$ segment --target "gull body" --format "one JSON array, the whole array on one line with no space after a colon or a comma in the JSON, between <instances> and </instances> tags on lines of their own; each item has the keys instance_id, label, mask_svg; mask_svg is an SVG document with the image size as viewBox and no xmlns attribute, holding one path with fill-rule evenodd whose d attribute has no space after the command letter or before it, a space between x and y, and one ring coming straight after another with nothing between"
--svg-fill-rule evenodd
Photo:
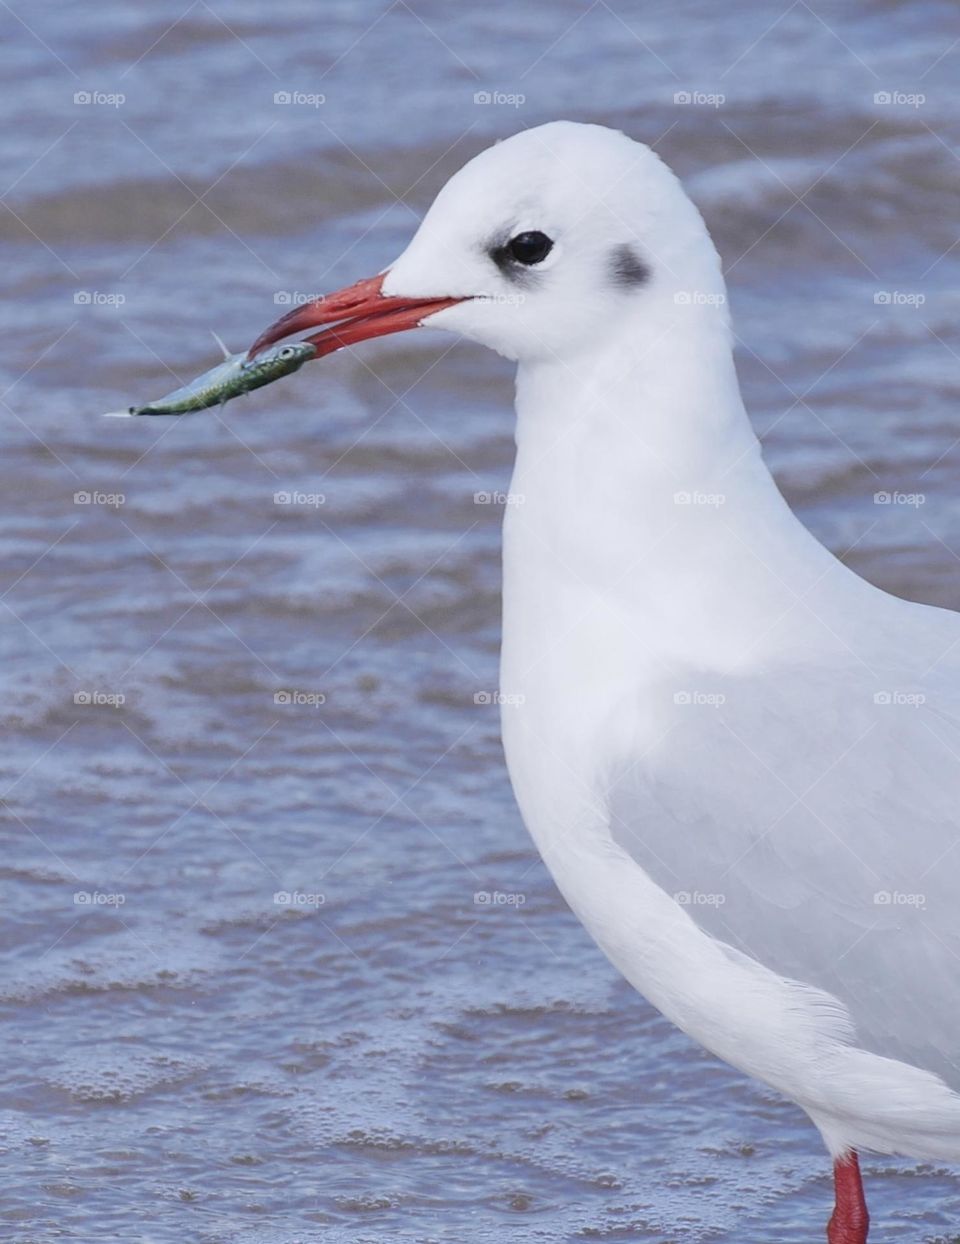
<instances>
[{"instance_id":1,"label":"gull body","mask_svg":"<svg viewBox=\"0 0 960 1244\"><path fill-rule=\"evenodd\" d=\"M517 361L517 456L503 536L502 729L508 768L522 815L561 892L608 958L661 1012L716 1055L782 1092L809 1113L835 1162L837 1205L827 1233L834 1244L860 1244L868 1228L855 1151L862 1149L940 1160L960 1160L960 917L960 619L951 612L901 601L865 583L816 541L789 510L766 467L739 395L721 263L699 214L672 173L649 148L602 127L559 122L522 133L478 155L445 185L404 254L364 292L351 342L376 320L378 305L482 343ZM335 310L301 312L297 327L331 321Z\"/></svg>"}]
</instances>

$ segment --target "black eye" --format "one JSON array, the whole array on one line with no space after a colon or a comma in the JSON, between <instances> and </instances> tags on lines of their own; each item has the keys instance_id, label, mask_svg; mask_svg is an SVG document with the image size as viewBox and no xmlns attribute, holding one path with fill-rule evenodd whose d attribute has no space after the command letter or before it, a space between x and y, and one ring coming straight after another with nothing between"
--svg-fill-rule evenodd
<instances>
[{"instance_id":1,"label":"black eye","mask_svg":"<svg viewBox=\"0 0 960 1244\"><path fill-rule=\"evenodd\" d=\"M279 356L282 359L289 358L293 356L295 352L295 348L291 346L285 346L280 349Z\"/></svg>"},{"instance_id":2,"label":"black eye","mask_svg":"<svg viewBox=\"0 0 960 1244\"><path fill-rule=\"evenodd\" d=\"M526 265L533 265L539 263L550 253L553 243L549 237L540 231L528 231L516 235L508 244L507 249L512 259Z\"/></svg>"}]
</instances>

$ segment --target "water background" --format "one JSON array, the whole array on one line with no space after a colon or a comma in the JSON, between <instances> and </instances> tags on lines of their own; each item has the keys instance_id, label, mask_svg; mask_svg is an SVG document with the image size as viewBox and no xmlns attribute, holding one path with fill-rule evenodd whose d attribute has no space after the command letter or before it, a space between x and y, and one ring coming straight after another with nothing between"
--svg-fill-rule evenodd
<instances>
[{"instance_id":1,"label":"water background","mask_svg":"<svg viewBox=\"0 0 960 1244\"><path fill-rule=\"evenodd\" d=\"M512 454L511 369L502 359L428 331L345 352L223 410L187 419L102 422L97 412L155 397L216 361L213 328L236 350L294 300L378 271L399 252L445 177L494 138L561 116L616 125L657 146L701 205L728 268L743 389L773 469L803 521L869 579L913 599L960 606L960 201L960 20L950 3L505 3L207 0L87 6L17 0L0 8L0 173L2 506L3 1074L0 1221L17 1244L66 1239L223 1244L629 1241L798 1244L821 1237L830 1199L828 1161L801 1112L694 1048L616 977L559 898L523 831L504 776L496 706L500 506L474 497L507 489ZM937 1168L876 1159L865 1163L875 1224L882 1239L946 1244L960 1224L957 1180Z\"/></svg>"}]
</instances>

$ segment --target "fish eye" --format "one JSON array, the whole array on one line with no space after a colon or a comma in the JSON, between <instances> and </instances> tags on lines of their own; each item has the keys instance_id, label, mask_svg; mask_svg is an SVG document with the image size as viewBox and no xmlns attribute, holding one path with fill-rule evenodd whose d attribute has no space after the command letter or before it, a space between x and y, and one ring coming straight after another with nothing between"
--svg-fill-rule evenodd
<instances>
[{"instance_id":1,"label":"fish eye","mask_svg":"<svg viewBox=\"0 0 960 1244\"><path fill-rule=\"evenodd\" d=\"M553 241L545 233L538 231L525 231L512 238L508 244L507 249L512 259L525 265L533 265L542 261L550 252L553 246Z\"/></svg>"},{"instance_id":2,"label":"fish eye","mask_svg":"<svg viewBox=\"0 0 960 1244\"><path fill-rule=\"evenodd\" d=\"M296 352L295 347L291 345L288 345L281 348L278 357L282 359L293 357Z\"/></svg>"}]
</instances>

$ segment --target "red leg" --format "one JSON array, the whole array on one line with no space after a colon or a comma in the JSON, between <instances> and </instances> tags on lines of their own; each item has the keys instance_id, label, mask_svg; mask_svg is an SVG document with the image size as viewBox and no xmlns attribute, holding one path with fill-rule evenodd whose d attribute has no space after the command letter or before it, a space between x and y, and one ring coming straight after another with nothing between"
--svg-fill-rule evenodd
<instances>
[{"instance_id":1,"label":"red leg","mask_svg":"<svg viewBox=\"0 0 960 1244\"><path fill-rule=\"evenodd\" d=\"M863 1188L857 1154L852 1151L847 1157L837 1160L834 1165L835 1197L835 1208L828 1225L827 1232L828 1244L866 1244L869 1224L869 1218Z\"/></svg>"}]
</instances>

